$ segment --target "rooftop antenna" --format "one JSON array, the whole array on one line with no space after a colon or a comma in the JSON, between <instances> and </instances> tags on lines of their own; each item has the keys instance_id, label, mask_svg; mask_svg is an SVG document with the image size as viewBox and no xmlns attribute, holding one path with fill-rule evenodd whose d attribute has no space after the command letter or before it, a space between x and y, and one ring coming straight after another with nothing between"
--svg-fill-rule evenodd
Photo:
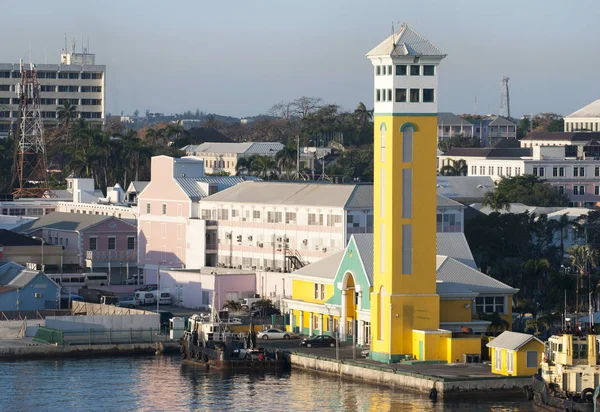
<instances>
[{"instance_id":1,"label":"rooftop antenna","mask_svg":"<svg viewBox=\"0 0 600 412\"><path fill-rule=\"evenodd\" d=\"M503 75L501 82L501 94L500 111L500 115L509 119L511 114L510 111L510 107L509 84L509 77Z\"/></svg>"},{"instance_id":2,"label":"rooftop antenna","mask_svg":"<svg viewBox=\"0 0 600 412\"><path fill-rule=\"evenodd\" d=\"M90 53L89 40L89 35L87 38L87 53Z\"/></svg>"},{"instance_id":3,"label":"rooftop antenna","mask_svg":"<svg viewBox=\"0 0 600 412\"><path fill-rule=\"evenodd\" d=\"M64 44L65 42L64 52L65 54L68 53L67 36L67 35L68 34L64 33Z\"/></svg>"},{"instance_id":4,"label":"rooftop antenna","mask_svg":"<svg viewBox=\"0 0 600 412\"><path fill-rule=\"evenodd\" d=\"M75 53L76 49L76 39L77 38L73 37L72 42L72 49L71 49L73 54Z\"/></svg>"},{"instance_id":5,"label":"rooftop antenna","mask_svg":"<svg viewBox=\"0 0 600 412\"><path fill-rule=\"evenodd\" d=\"M84 44L84 38L83 33L82 31L81 46L81 50L82 54L85 53Z\"/></svg>"}]
</instances>

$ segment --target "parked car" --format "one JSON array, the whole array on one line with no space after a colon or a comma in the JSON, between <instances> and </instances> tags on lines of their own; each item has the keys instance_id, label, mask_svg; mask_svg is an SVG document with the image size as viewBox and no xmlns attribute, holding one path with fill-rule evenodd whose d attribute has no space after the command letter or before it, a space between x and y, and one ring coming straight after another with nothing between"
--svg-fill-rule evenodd
<instances>
[{"instance_id":1,"label":"parked car","mask_svg":"<svg viewBox=\"0 0 600 412\"><path fill-rule=\"evenodd\" d=\"M149 285L146 285L139 288L134 291L136 292L150 292L154 291L158 289L157 285L153 284Z\"/></svg>"},{"instance_id":2,"label":"parked car","mask_svg":"<svg viewBox=\"0 0 600 412\"><path fill-rule=\"evenodd\" d=\"M132 296L125 296L120 298L118 304L118 306L123 307L133 308L140 305L140 302L135 296L131 295Z\"/></svg>"},{"instance_id":3,"label":"parked car","mask_svg":"<svg viewBox=\"0 0 600 412\"><path fill-rule=\"evenodd\" d=\"M99 303L106 305L116 305L119 303L119 299L118 296L112 295L108 295L104 296L101 296L101 302Z\"/></svg>"},{"instance_id":4,"label":"parked car","mask_svg":"<svg viewBox=\"0 0 600 412\"><path fill-rule=\"evenodd\" d=\"M140 305L148 305L155 304L156 302L155 296L152 292L144 291L137 291L139 292L135 292L135 298L140 301Z\"/></svg>"},{"instance_id":5,"label":"parked car","mask_svg":"<svg viewBox=\"0 0 600 412\"><path fill-rule=\"evenodd\" d=\"M262 331L257 334L257 338L260 339L266 340L273 339L284 339L286 340L291 338L293 336L289 332L274 328L273 328L266 330Z\"/></svg>"},{"instance_id":6,"label":"parked car","mask_svg":"<svg viewBox=\"0 0 600 412\"><path fill-rule=\"evenodd\" d=\"M153 295L154 293L155 299L159 299L159 304L162 305L170 305L171 303L171 296L169 292L160 292L157 290L152 291Z\"/></svg>"},{"instance_id":7,"label":"parked car","mask_svg":"<svg viewBox=\"0 0 600 412\"><path fill-rule=\"evenodd\" d=\"M132 285L143 284L144 277L142 276L144 275L139 275L139 277L136 273L136 275L133 275L127 279L126 279L124 283L127 285Z\"/></svg>"},{"instance_id":8,"label":"parked car","mask_svg":"<svg viewBox=\"0 0 600 412\"><path fill-rule=\"evenodd\" d=\"M301 341L300 345L308 348L315 347L336 347L336 339L330 336L324 335L319 335L311 338L306 338Z\"/></svg>"}]
</instances>

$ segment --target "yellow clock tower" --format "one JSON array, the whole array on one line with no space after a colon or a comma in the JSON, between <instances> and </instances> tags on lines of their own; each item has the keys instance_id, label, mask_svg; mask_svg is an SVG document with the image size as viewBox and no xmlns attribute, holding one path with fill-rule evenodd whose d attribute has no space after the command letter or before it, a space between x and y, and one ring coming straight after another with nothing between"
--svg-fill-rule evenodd
<instances>
[{"instance_id":1,"label":"yellow clock tower","mask_svg":"<svg viewBox=\"0 0 600 412\"><path fill-rule=\"evenodd\" d=\"M436 293L436 171L438 91L438 65L446 54L406 24L367 54L374 67L374 259L374 282L371 300L371 358L383 362L395 362L413 353L413 330L438 330L440 317L439 297Z\"/></svg>"}]
</instances>

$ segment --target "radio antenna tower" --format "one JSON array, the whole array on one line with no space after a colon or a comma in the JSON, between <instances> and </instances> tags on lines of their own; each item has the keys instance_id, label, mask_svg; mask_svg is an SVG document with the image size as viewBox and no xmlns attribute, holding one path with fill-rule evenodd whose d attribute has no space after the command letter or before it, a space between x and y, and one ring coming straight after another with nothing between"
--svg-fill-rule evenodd
<instances>
[{"instance_id":1,"label":"radio antenna tower","mask_svg":"<svg viewBox=\"0 0 600 412\"><path fill-rule=\"evenodd\" d=\"M501 94L500 111L500 115L506 118L510 118L510 106L509 83L509 77L503 76L501 82Z\"/></svg>"},{"instance_id":2,"label":"radio antenna tower","mask_svg":"<svg viewBox=\"0 0 600 412\"><path fill-rule=\"evenodd\" d=\"M15 156L13 180L13 198L32 197L41 197L49 190L48 183L46 154L40 106L40 88L37 77L37 70L33 64L29 63L29 69L25 68L21 59L21 81L16 87L16 92L19 97L19 103L17 141Z\"/></svg>"}]
</instances>

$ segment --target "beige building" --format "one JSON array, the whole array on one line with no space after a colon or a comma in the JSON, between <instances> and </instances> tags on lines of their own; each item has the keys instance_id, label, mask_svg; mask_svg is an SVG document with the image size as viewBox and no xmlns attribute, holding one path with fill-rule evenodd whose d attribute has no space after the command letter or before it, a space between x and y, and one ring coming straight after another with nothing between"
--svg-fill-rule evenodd
<instances>
[{"instance_id":1,"label":"beige building","mask_svg":"<svg viewBox=\"0 0 600 412\"><path fill-rule=\"evenodd\" d=\"M248 158L255 155L270 156L274 156L285 147L282 143L272 142L256 142L234 143L216 143L208 142L198 145L189 145L183 148L188 156L193 156L204 160L204 169L206 174L227 173L231 176L236 175L238 158Z\"/></svg>"},{"instance_id":2,"label":"beige building","mask_svg":"<svg viewBox=\"0 0 600 412\"><path fill-rule=\"evenodd\" d=\"M58 121L58 107L69 101L76 106L77 118L84 118L97 127L101 127L105 119L105 74L106 66L95 64L95 54L70 52L61 54L60 64L42 64L36 65L41 92L41 114L45 125L50 126L56 125ZM21 78L20 64L0 63L0 137L4 137L15 131L18 118L19 100L15 90Z\"/></svg>"},{"instance_id":3,"label":"beige building","mask_svg":"<svg viewBox=\"0 0 600 412\"><path fill-rule=\"evenodd\" d=\"M564 132L585 131L591 131L596 132L600 131L600 99L599 99L569 115L564 118Z\"/></svg>"}]
</instances>

